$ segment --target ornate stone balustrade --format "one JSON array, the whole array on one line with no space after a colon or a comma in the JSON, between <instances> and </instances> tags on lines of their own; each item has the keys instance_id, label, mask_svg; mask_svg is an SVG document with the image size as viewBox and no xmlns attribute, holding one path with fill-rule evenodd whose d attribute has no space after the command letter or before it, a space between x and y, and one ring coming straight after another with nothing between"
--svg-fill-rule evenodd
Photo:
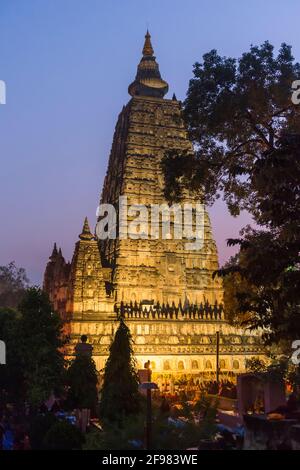
<instances>
[{"instance_id":1,"label":"ornate stone balustrade","mask_svg":"<svg viewBox=\"0 0 300 470\"><path fill-rule=\"evenodd\" d=\"M167 304L139 302L141 303L134 302L126 303L122 302L115 306L116 313L121 316L128 319L155 319L153 320L161 319L186 319L184 320L192 319L213 321L216 320L224 320L224 312L222 304L218 304L210 305L207 301L205 304L201 303L200 305L194 304L185 306L180 303L176 306L174 302L171 305Z\"/></svg>"}]
</instances>

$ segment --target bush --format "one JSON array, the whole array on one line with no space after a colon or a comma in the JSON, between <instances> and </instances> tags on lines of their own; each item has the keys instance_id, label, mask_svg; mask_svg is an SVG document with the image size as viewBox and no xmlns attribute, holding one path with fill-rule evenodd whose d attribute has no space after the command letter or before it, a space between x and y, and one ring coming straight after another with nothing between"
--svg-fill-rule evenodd
<instances>
[{"instance_id":1,"label":"bush","mask_svg":"<svg viewBox=\"0 0 300 470\"><path fill-rule=\"evenodd\" d=\"M103 432L94 430L89 432L86 437L86 442L83 448L90 450L127 450L140 448L143 444L145 424L145 413L142 414L125 417L120 426L114 422L106 426Z\"/></svg>"},{"instance_id":2,"label":"bush","mask_svg":"<svg viewBox=\"0 0 300 470\"><path fill-rule=\"evenodd\" d=\"M54 414L50 413L46 413L45 415L39 415L33 418L30 424L29 434L30 440L31 448L35 450L39 450L43 449L43 441L47 433L52 426L58 422L58 420Z\"/></svg>"},{"instance_id":3,"label":"bush","mask_svg":"<svg viewBox=\"0 0 300 470\"><path fill-rule=\"evenodd\" d=\"M70 450L81 449L85 441L85 439L83 435L79 429L66 421L58 421L49 429L45 436L43 443L44 448L48 450Z\"/></svg>"},{"instance_id":4,"label":"bush","mask_svg":"<svg viewBox=\"0 0 300 470\"><path fill-rule=\"evenodd\" d=\"M218 430L215 423L217 408L211 405L209 401L204 401L198 404L198 409L203 411L203 418L199 424L194 423L191 410L186 410L190 420L186 422L169 422L167 418L162 416L158 410L153 409L152 437L151 446L152 450L184 450L190 447L197 447L203 439L211 440ZM146 413L144 409L142 412L137 415L128 417L123 420L121 426L114 423L107 424L102 432L94 430L87 434L86 441L84 448L90 450L124 450L144 448Z\"/></svg>"}]
</instances>

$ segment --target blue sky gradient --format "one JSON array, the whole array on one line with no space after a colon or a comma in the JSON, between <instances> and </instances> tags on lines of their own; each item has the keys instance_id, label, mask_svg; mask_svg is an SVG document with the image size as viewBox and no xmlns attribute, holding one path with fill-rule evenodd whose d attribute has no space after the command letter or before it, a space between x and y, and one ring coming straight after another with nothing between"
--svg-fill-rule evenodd
<instances>
[{"instance_id":1,"label":"blue sky gradient","mask_svg":"<svg viewBox=\"0 0 300 470\"><path fill-rule=\"evenodd\" d=\"M283 41L292 45L295 58L300 59L299 27L300 13L300 1L292 0L239 1L169 0L158 1L116 0L0 0L0 79L5 80L7 87L7 105L0 105L0 155L1 161L0 184L0 217L1 223L0 266L14 259L18 265L25 267L32 282L39 283L54 241L61 247L66 258L69 260L86 214L93 228L95 221L95 212L102 186L117 116L128 99L127 86L134 78L141 53L145 31L149 27L155 52L163 78L169 82L169 98L175 92L177 97L184 100L194 61L201 61L202 55L215 47L221 55L238 57L253 44L260 44L268 39L277 49ZM210 211L215 235L222 264L233 250L226 247L226 238L236 236L240 228L249 221L246 213L235 219L228 215L225 205L219 202Z\"/></svg>"}]
</instances>

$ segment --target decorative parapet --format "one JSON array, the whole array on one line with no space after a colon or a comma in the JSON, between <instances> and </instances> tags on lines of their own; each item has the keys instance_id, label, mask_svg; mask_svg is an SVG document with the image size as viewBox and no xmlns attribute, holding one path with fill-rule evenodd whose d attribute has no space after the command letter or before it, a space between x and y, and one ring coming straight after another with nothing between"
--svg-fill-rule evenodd
<instances>
[{"instance_id":1,"label":"decorative parapet","mask_svg":"<svg viewBox=\"0 0 300 470\"><path fill-rule=\"evenodd\" d=\"M224 320L224 312L223 305L216 302L213 306L207 302L205 304L201 303L200 305L194 304L184 305L180 302L176 306L174 302L171 305L163 303L163 304L151 302L139 302L141 303L134 302L126 303L122 302L115 305L115 312L120 316L130 319L180 319L192 319L212 321L220 320Z\"/></svg>"}]
</instances>

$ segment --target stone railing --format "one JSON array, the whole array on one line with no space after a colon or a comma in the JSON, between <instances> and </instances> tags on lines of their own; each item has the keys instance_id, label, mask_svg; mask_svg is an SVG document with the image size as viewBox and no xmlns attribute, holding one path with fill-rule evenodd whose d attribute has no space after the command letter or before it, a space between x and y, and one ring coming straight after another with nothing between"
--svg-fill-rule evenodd
<instances>
[{"instance_id":1,"label":"stone railing","mask_svg":"<svg viewBox=\"0 0 300 470\"><path fill-rule=\"evenodd\" d=\"M210 305L207 301L205 304L201 303L200 305L194 304L185 306L180 303L176 306L174 302L171 305L165 304L146 302L139 302L141 303L134 302L126 303L122 302L114 307L117 314L125 318L132 319L138 318L145 319L171 319L175 320L186 319L206 320L211 321L224 319L224 312L222 304L218 304Z\"/></svg>"}]
</instances>

